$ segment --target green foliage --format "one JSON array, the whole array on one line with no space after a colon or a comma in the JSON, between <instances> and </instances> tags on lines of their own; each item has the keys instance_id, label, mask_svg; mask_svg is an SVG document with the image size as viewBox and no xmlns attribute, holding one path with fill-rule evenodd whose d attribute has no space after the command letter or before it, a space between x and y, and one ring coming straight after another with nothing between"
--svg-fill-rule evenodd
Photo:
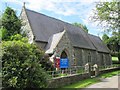
<instances>
[{"instance_id":1,"label":"green foliage","mask_svg":"<svg viewBox=\"0 0 120 90\"><path fill-rule=\"evenodd\" d=\"M42 59L41 58L40 63L42 68L44 68L44 70L48 71L52 71L55 70L55 69L52 62L47 58L46 57Z\"/></svg>"},{"instance_id":2,"label":"green foliage","mask_svg":"<svg viewBox=\"0 0 120 90\"><path fill-rule=\"evenodd\" d=\"M113 52L118 52L119 50L120 44L119 46L120 39L120 35L117 35L117 32L115 36L115 32L113 36L112 34L112 36L108 38L107 36L105 41L105 36L103 36L104 38L104 40L103 40L107 45L109 49Z\"/></svg>"},{"instance_id":3,"label":"green foliage","mask_svg":"<svg viewBox=\"0 0 120 90\"><path fill-rule=\"evenodd\" d=\"M90 79L88 79L82 80L76 83L74 83L70 85L65 86L62 88L84 88L92 84L94 84L98 82L100 82L100 80L96 78L92 79L94 78Z\"/></svg>"},{"instance_id":4,"label":"green foliage","mask_svg":"<svg viewBox=\"0 0 120 90\"><path fill-rule=\"evenodd\" d=\"M120 7L120 2L116 1L118 0L114 0L110 2L101 2L97 3L96 8L94 11L94 15L92 19L92 20L101 22L98 24L103 24L101 25L107 27L107 30L110 31L116 31L114 30L118 31L120 28L120 17L119 13L120 15L120 10L119 5Z\"/></svg>"},{"instance_id":5,"label":"green foliage","mask_svg":"<svg viewBox=\"0 0 120 90\"><path fill-rule=\"evenodd\" d=\"M119 16L120 12L120 7L119 9L120 5L120 2L116 1L118 0L114 0L110 2L100 2L96 4L96 7L93 18L91 18L95 21L99 21L100 22L100 26L101 24L108 32L112 32L112 36L107 39L108 37L104 35L103 37L103 41L107 44L110 50L115 53L119 51L120 49L120 14Z\"/></svg>"},{"instance_id":6,"label":"green foliage","mask_svg":"<svg viewBox=\"0 0 120 90\"><path fill-rule=\"evenodd\" d=\"M26 43L27 41L28 43L28 38L26 37L21 36L23 35L17 34L16 35L12 35L10 38L11 41L21 41Z\"/></svg>"},{"instance_id":7,"label":"green foliage","mask_svg":"<svg viewBox=\"0 0 120 90\"><path fill-rule=\"evenodd\" d=\"M79 27L83 30L88 33L88 27L87 29L86 25L82 25L81 23L74 22L76 23L73 23L73 25Z\"/></svg>"},{"instance_id":8,"label":"green foliage","mask_svg":"<svg viewBox=\"0 0 120 90\"><path fill-rule=\"evenodd\" d=\"M2 82L2 86L6 88L12 88L10 87L17 88L21 88L19 89L28 88L40 88L47 87L47 82L48 76L45 71L41 68L41 64L39 63L41 59L43 56L43 51L39 49L34 45L32 44L26 43L19 41L3 41L2 44L2 49L3 53L2 58L2 74L3 78Z\"/></svg>"},{"instance_id":9,"label":"green foliage","mask_svg":"<svg viewBox=\"0 0 120 90\"><path fill-rule=\"evenodd\" d=\"M2 16L0 12L0 29L2 26Z\"/></svg>"},{"instance_id":10,"label":"green foliage","mask_svg":"<svg viewBox=\"0 0 120 90\"><path fill-rule=\"evenodd\" d=\"M118 53L118 58L120 63L120 50Z\"/></svg>"},{"instance_id":11,"label":"green foliage","mask_svg":"<svg viewBox=\"0 0 120 90\"><path fill-rule=\"evenodd\" d=\"M107 44L109 38L107 34L103 34L102 38L103 42Z\"/></svg>"},{"instance_id":12,"label":"green foliage","mask_svg":"<svg viewBox=\"0 0 120 90\"><path fill-rule=\"evenodd\" d=\"M119 32L113 32L111 37L108 37L105 33L102 38L104 42L108 47L111 51L112 56L117 56L118 51L119 53L120 47L120 36Z\"/></svg>"},{"instance_id":13,"label":"green foliage","mask_svg":"<svg viewBox=\"0 0 120 90\"><path fill-rule=\"evenodd\" d=\"M120 74L120 70L116 70L118 71L114 71L102 74L98 77L102 78L107 78L118 75L119 72Z\"/></svg>"},{"instance_id":14,"label":"green foliage","mask_svg":"<svg viewBox=\"0 0 120 90\"><path fill-rule=\"evenodd\" d=\"M5 28L1 27L0 30L0 38L6 40L8 36L7 35L7 30Z\"/></svg>"},{"instance_id":15,"label":"green foliage","mask_svg":"<svg viewBox=\"0 0 120 90\"><path fill-rule=\"evenodd\" d=\"M8 6L2 16L2 27L7 30L7 34L6 32L7 35L6 35L8 38L9 40L10 36L17 34L20 34L21 22L17 16L14 10L9 7ZM4 39L4 38L3 37L3 39Z\"/></svg>"}]
</instances>

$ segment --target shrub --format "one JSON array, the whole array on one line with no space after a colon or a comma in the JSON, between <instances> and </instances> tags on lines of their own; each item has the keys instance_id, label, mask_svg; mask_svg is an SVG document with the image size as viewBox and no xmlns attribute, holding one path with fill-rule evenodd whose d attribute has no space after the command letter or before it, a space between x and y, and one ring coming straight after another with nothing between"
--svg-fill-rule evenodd
<instances>
[{"instance_id":1,"label":"shrub","mask_svg":"<svg viewBox=\"0 0 120 90\"><path fill-rule=\"evenodd\" d=\"M0 38L4 40L7 40L8 36L7 35L7 30L5 28L1 27L0 30Z\"/></svg>"},{"instance_id":2,"label":"shrub","mask_svg":"<svg viewBox=\"0 0 120 90\"><path fill-rule=\"evenodd\" d=\"M55 68L53 62L52 63L49 59L49 56L44 56L40 61L41 67L45 69L47 71L51 71L55 70Z\"/></svg>"},{"instance_id":3,"label":"shrub","mask_svg":"<svg viewBox=\"0 0 120 90\"><path fill-rule=\"evenodd\" d=\"M23 37L23 36L19 34L14 34L16 35L12 35L10 38L10 41L21 41L25 43L28 42L28 38L27 37Z\"/></svg>"},{"instance_id":4,"label":"shrub","mask_svg":"<svg viewBox=\"0 0 120 90\"><path fill-rule=\"evenodd\" d=\"M118 59L120 63L120 50L118 53Z\"/></svg>"},{"instance_id":5,"label":"shrub","mask_svg":"<svg viewBox=\"0 0 120 90\"><path fill-rule=\"evenodd\" d=\"M3 49L2 58L2 74L3 78L2 83L3 87L8 88L21 88L19 89L28 88L43 88L47 86L47 82L48 76L44 70L42 69L40 63L39 65L39 61L43 55L43 51L39 49L37 49L35 45L27 43L26 43L19 41L5 41L7 42L2 42L2 51Z\"/></svg>"}]
</instances>

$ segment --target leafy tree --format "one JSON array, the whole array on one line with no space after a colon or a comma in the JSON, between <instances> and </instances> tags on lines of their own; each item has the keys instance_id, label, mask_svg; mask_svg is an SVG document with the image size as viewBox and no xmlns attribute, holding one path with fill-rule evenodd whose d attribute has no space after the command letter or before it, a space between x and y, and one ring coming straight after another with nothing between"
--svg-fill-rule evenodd
<instances>
[{"instance_id":1,"label":"leafy tree","mask_svg":"<svg viewBox=\"0 0 120 90\"><path fill-rule=\"evenodd\" d=\"M1 27L0 30L0 38L4 40L6 40L8 36L7 35L7 30L5 28Z\"/></svg>"},{"instance_id":2,"label":"leafy tree","mask_svg":"<svg viewBox=\"0 0 120 90\"><path fill-rule=\"evenodd\" d=\"M120 62L120 50L118 53L118 58Z\"/></svg>"},{"instance_id":3,"label":"leafy tree","mask_svg":"<svg viewBox=\"0 0 120 90\"><path fill-rule=\"evenodd\" d=\"M41 59L40 60L41 67L45 69L44 70L48 71L49 69L49 71L54 70L54 68L52 64L52 61L51 63L48 57L48 56L43 55L45 56ZM28 38L26 37L21 36L23 35L17 34L12 36L11 36L10 40L13 41L20 41L26 43L28 43Z\"/></svg>"},{"instance_id":4,"label":"leafy tree","mask_svg":"<svg viewBox=\"0 0 120 90\"><path fill-rule=\"evenodd\" d=\"M26 43L19 41L3 41L2 44L2 49L3 53L2 58L2 75L3 77L2 82L2 86L6 88L21 88L19 89L28 88L40 88L47 87L47 81L48 77L46 73L41 67L40 61L43 56L43 51L39 49L34 45L32 44Z\"/></svg>"},{"instance_id":5,"label":"leafy tree","mask_svg":"<svg viewBox=\"0 0 120 90\"><path fill-rule=\"evenodd\" d=\"M113 36L109 38L107 42L107 44L112 48L109 48L113 51L111 52L118 52L119 51L118 48L118 41L117 37Z\"/></svg>"},{"instance_id":6,"label":"leafy tree","mask_svg":"<svg viewBox=\"0 0 120 90\"><path fill-rule=\"evenodd\" d=\"M23 35L17 34L16 35L12 35L10 38L11 41L21 41L25 43L28 43L28 38L26 37L21 36Z\"/></svg>"},{"instance_id":7,"label":"leafy tree","mask_svg":"<svg viewBox=\"0 0 120 90\"><path fill-rule=\"evenodd\" d=\"M120 62L120 35L117 34L119 33L113 32L112 36L110 37L108 37L105 33L102 38L105 43L111 51L111 55L114 56L118 56Z\"/></svg>"},{"instance_id":8,"label":"leafy tree","mask_svg":"<svg viewBox=\"0 0 120 90\"><path fill-rule=\"evenodd\" d=\"M16 34L20 34L21 22L17 16L15 12L12 8L9 7L8 6L2 16L2 27L7 30L7 34L6 32L8 38L11 38L9 37Z\"/></svg>"},{"instance_id":9,"label":"leafy tree","mask_svg":"<svg viewBox=\"0 0 120 90\"><path fill-rule=\"evenodd\" d=\"M2 26L2 14L0 12L0 29Z\"/></svg>"},{"instance_id":10,"label":"leafy tree","mask_svg":"<svg viewBox=\"0 0 120 90\"><path fill-rule=\"evenodd\" d=\"M109 38L107 34L103 34L102 39L105 44L109 44L107 43Z\"/></svg>"},{"instance_id":11,"label":"leafy tree","mask_svg":"<svg viewBox=\"0 0 120 90\"><path fill-rule=\"evenodd\" d=\"M54 67L52 62L49 60L49 56L44 56L44 58L42 58L41 62L40 60L41 67L45 69L47 71L51 71L55 70L55 67Z\"/></svg>"},{"instance_id":12,"label":"leafy tree","mask_svg":"<svg viewBox=\"0 0 120 90\"><path fill-rule=\"evenodd\" d=\"M86 25L83 25L80 23L75 22L75 23L72 24L74 25L81 28L83 30L88 33L88 27L87 29Z\"/></svg>"},{"instance_id":13,"label":"leafy tree","mask_svg":"<svg viewBox=\"0 0 120 90\"><path fill-rule=\"evenodd\" d=\"M116 0L109 2L100 2L96 4L96 9L94 11L94 15L92 19L92 20L101 22L98 24L102 24L100 25L107 27L108 32L109 31L113 30L111 31L115 30L113 31L120 31L120 7L119 9L120 5L120 2L119 2Z\"/></svg>"},{"instance_id":14,"label":"leafy tree","mask_svg":"<svg viewBox=\"0 0 120 90\"><path fill-rule=\"evenodd\" d=\"M120 2L116 0L114 0L110 2L98 2L96 5L96 9L94 9L94 16L92 16L92 20L95 21L99 21L99 24L103 26L105 29L106 30L109 32L112 32L113 34L109 39L107 42L107 44L108 42L111 47L112 45L111 50L119 52L120 48L120 7L119 9L120 5Z\"/></svg>"},{"instance_id":15,"label":"leafy tree","mask_svg":"<svg viewBox=\"0 0 120 90\"><path fill-rule=\"evenodd\" d=\"M105 33L102 37L102 39L104 42L108 47L111 51L112 53L119 52L119 47L120 49L119 43L120 37L117 37L120 35L115 35L115 31L111 37L106 36L108 35L106 34Z\"/></svg>"}]
</instances>

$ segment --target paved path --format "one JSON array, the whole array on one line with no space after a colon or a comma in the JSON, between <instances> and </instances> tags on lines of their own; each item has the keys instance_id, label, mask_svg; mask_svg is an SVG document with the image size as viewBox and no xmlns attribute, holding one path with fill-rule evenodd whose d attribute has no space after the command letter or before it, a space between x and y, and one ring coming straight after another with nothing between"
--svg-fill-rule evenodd
<instances>
[{"instance_id":1,"label":"paved path","mask_svg":"<svg viewBox=\"0 0 120 90\"><path fill-rule=\"evenodd\" d=\"M114 77L106 78L106 79L101 80L101 82L89 86L87 88L118 88L118 86L119 86L120 89L120 75L119 76L113 76ZM119 82L119 83L118 82ZM119 85L118 85L119 84Z\"/></svg>"}]
</instances>

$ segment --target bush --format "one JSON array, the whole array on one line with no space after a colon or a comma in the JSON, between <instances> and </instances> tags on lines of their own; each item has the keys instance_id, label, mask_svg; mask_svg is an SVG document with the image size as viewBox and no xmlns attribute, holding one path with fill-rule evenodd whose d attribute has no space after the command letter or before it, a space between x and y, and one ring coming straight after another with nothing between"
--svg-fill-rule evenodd
<instances>
[{"instance_id":1,"label":"bush","mask_svg":"<svg viewBox=\"0 0 120 90\"><path fill-rule=\"evenodd\" d=\"M41 67L45 69L47 71L51 71L55 70L55 68L53 62L52 63L49 59L49 56L44 56L40 61Z\"/></svg>"},{"instance_id":2,"label":"bush","mask_svg":"<svg viewBox=\"0 0 120 90\"><path fill-rule=\"evenodd\" d=\"M12 35L10 38L10 41L21 41L25 43L28 42L28 38L27 37L23 37L23 36L19 34L14 34L16 35Z\"/></svg>"},{"instance_id":3,"label":"bush","mask_svg":"<svg viewBox=\"0 0 120 90\"><path fill-rule=\"evenodd\" d=\"M118 53L118 59L120 63L120 50Z\"/></svg>"},{"instance_id":4,"label":"bush","mask_svg":"<svg viewBox=\"0 0 120 90\"><path fill-rule=\"evenodd\" d=\"M39 61L43 55L43 51L40 51L42 50L36 48L36 46L32 44L26 43L19 41L5 41L7 42L2 42L2 48L3 52L2 57L2 74L3 78L2 82L2 86L6 88L21 88L19 89L28 88L43 88L47 86L47 82L48 76L44 70L42 69L40 63L39 65Z\"/></svg>"},{"instance_id":5,"label":"bush","mask_svg":"<svg viewBox=\"0 0 120 90\"><path fill-rule=\"evenodd\" d=\"M1 27L0 30L0 38L4 40L7 40L8 36L7 35L7 30L5 28Z\"/></svg>"}]
</instances>

